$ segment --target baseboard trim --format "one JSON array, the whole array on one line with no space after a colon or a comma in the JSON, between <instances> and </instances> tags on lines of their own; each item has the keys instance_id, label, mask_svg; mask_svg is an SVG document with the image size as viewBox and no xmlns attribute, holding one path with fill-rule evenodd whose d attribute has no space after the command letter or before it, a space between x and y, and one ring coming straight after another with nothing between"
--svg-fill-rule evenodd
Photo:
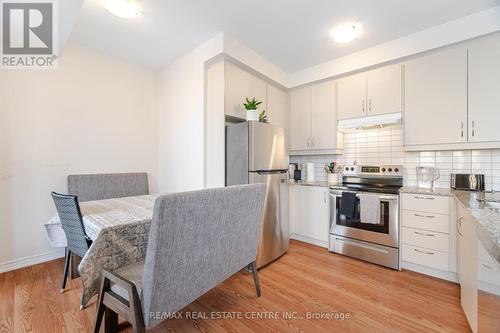
<instances>
[{"instance_id":1,"label":"baseboard trim","mask_svg":"<svg viewBox=\"0 0 500 333\"><path fill-rule=\"evenodd\" d=\"M424 266L408 262L403 261L402 264L402 268L438 278L446 280L453 282L458 283L458 277L457 273L444 271L436 269L431 268Z\"/></svg>"},{"instance_id":2,"label":"baseboard trim","mask_svg":"<svg viewBox=\"0 0 500 333\"><path fill-rule=\"evenodd\" d=\"M312 238L292 233L289 238L300 241L314 245L326 248L328 248L328 242L326 242Z\"/></svg>"},{"instance_id":3,"label":"baseboard trim","mask_svg":"<svg viewBox=\"0 0 500 333\"><path fill-rule=\"evenodd\" d=\"M0 273L2 273L22 268L49 261L57 259L64 257L64 249L62 248L49 252L28 257L22 258L0 263Z\"/></svg>"}]
</instances>

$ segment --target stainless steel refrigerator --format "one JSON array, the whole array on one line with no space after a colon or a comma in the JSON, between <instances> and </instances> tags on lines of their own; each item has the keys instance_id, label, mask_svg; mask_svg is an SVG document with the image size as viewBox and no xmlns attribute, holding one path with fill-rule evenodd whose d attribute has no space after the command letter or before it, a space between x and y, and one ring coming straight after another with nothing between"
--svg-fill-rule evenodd
<instances>
[{"instance_id":1,"label":"stainless steel refrigerator","mask_svg":"<svg viewBox=\"0 0 500 333\"><path fill-rule=\"evenodd\" d=\"M226 159L225 168L226 186L246 184L267 183L267 189L263 214L260 242L257 257L257 267L262 267L286 253L289 247L288 204L288 186L287 182L288 160L284 129L270 124L259 122L252 121L236 124L230 124L226 126Z\"/></svg>"}]
</instances>

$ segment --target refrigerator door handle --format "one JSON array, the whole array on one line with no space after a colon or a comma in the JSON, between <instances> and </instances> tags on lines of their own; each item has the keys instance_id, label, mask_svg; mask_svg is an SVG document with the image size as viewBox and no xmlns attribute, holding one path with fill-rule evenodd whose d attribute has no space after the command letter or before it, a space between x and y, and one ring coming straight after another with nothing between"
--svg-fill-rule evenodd
<instances>
[{"instance_id":1,"label":"refrigerator door handle","mask_svg":"<svg viewBox=\"0 0 500 333\"><path fill-rule=\"evenodd\" d=\"M283 174L287 173L288 170L258 170L254 172L260 175L266 175L279 174Z\"/></svg>"}]
</instances>

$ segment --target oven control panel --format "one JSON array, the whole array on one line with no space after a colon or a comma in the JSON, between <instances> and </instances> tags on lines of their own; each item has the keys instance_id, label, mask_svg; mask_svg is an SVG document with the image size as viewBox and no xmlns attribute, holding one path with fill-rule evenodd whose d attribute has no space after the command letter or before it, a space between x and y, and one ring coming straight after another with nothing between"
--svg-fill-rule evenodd
<instances>
[{"instance_id":1,"label":"oven control panel","mask_svg":"<svg viewBox=\"0 0 500 333\"><path fill-rule=\"evenodd\" d=\"M403 176L403 165L345 165L342 170L344 175L348 175L359 176L363 175L384 176Z\"/></svg>"}]
</instances>

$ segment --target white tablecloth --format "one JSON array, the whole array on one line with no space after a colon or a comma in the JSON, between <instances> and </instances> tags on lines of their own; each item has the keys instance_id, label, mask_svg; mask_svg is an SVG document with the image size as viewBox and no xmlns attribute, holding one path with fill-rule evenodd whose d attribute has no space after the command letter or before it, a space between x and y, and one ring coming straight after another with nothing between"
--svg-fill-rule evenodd
<instances>
[{"instance_id":1,"label":"white tablecloth","mask_svg":"<svg viewBox=\"0 0 500 333\"><path fill-rule=\"evenodd\" d=\"M97 294L98 280L103 269L112 271L132 263L143 259L145 255L149 233L149 229L153 214L154 203L158 195L141 196L92 201L80 203L80 207L86 232L93 242L87 253L82 260L78 268L83 286L83 304L85 305L91 297ZM66 237L57 214L45 225L50 244L55 247L66 247Z\"/></svg>"},{"instance_id":2,"label":"white tablecloth","mask_svg":"<svg viewBox=\"0 0 500 333\"><path fill-rule=\"evenodd\" d=\"M102 228L117 225L130 223L146 219L151 219L155 199L159 195L145 195L139 196L84 202L80 203L80 208L82 213L85 230L89 238L94 241ZM62 228L59 217L56 213L45 225L50 247L65 247L67 243L65 234Z\"/></svg>"}]
</instances>

